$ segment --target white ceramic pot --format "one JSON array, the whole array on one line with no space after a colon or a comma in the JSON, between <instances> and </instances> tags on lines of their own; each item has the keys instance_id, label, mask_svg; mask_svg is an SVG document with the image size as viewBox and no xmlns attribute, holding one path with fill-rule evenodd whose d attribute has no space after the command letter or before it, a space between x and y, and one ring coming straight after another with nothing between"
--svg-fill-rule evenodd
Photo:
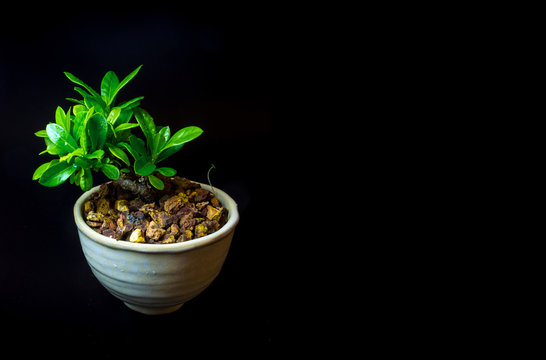
<instances>
[{"instance_id":1,"label":"white ceramic pot","mask_svg":"<svg viewBox=\"0 0 546 360\"><path fill-rule=\"evenodd\" d=\"M135 243L117 240L101 235L90 228L85 222L82 215L82 206L91 194L99 190L98 186L84 193L76 202L74 209L74 215L83 252L94 275L111 294L120 299L131 309L146 314L162 314L176 311L187 301L201 293L219 274L229 249L239 217L236 202L224 192L201 183L202 188L212 191L228 211L228 222L216 232L200 238L180 243L160 244Z\"/></svg>"}]
</instances>

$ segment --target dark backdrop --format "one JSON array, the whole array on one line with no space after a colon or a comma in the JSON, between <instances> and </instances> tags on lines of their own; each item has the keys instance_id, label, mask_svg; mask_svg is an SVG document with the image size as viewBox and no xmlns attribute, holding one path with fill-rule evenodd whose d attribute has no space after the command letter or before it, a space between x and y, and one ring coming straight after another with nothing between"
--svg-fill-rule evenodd
<instances>
[{"instance_id":1,"label":"dark backdrop","mask_svg":"<svg viewBox=\"0 0 546 360\"><path fill-rule=\"evenodd\" d=\"M241 351L269 351L279 342L276 291L273 278L275 265L273 240L278 234L272 229L272 209L278 197L270 191L276 160L273 141L272 88L276 72L272 46L274 35L273 17L267 9L225 8L198 12L155 7L137 10L122 7L109 11L91 6L80 8L68 7L62 10L38 8L3 10L0 26L0 161L2 232L0 247L0 322L4 330L0 343L31 352L40 349L68 350L74 343L87 346L82 348L108 357L124 351L157 353L161 348L171 352L173 340L178 349L197 349L204 352L231 347ZM37 156L45 147L43 141L32 134L54 121L55 108L60 105L65 109L72 104L65 97L79 97L62 71L69 71L93 87L99 89L101 76L113 69L121 79L141 64L142 70L124 89L120 100L145 95L141 106L150 112L158 124L177 129L189 125L199 125L205 133L164 163L179 170L179 175L203 182L212 162L217 168L210 174L213 184L229 193L238 202L241 218L229 253L221 273L208 289L171 315L150 317L131 311L104 289L93 276L82 253L72 215L72 205L82 191L67 182L56 188L46 188L31 180L35 167L53 158L48 154ZM95 185L106 179L95 175Z\"/></svg>"}]
</instances>

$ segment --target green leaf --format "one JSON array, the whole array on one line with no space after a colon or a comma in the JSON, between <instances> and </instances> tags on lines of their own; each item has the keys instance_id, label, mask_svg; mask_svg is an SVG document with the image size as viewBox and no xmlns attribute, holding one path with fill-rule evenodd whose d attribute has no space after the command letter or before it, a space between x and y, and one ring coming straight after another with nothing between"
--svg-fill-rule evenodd
<instances>
[{"instance_id":1,"label":"green leaf","mask_svg":"<svg viewBox=\"0 0 546 360\"><path fill-rule=\"evenodd\" d=\"M80 169L75 172L75 173L71 175L70 179L70 183L75 185L78 186L79 186L81 177L84 170L85 169Z\"/></svg>"},{"instance_id":2,"label":"green leaf","mask_svg":"<svg viewBox=\"0 0 546 360\"><path fill-rule=\"evenodd\" d=\"M90 154L85 155L85 158L90 159L99 159L99 160L103 158L105 153L104 150L100 149L99 149Z\"/></svg>"},{"instance_id":3,"label":"green leaf","mask_svg":"<svg viewBox=\"0 0 546 360\"><path fill-rule=\"evenodd\" d=\"M144 110L140 108L136 108L134 111L135 117L143 132L146 138L147 143L149 148L152 146L156 129L155 124L153 118L149 114L149 113Z\"/></svg>"},{"instance_id":4,"label":"green leaf","mask_svg":"<svg viewBox=\"0 0 546 360\"><path fill-rule=\"evenodd\" d=\"M57 124L63 127L64 127L65 117L66 117L65 114L64 110L59 106L56 109L55 116L55 120Z\"/></svg>"},{"instance_id":5,"label":"green leaf","mask_svg":"<svg viewBox=\"0 0 546 360\"><path fill-rule=\"evenodd\" d=\"M93 165L93 161L84 157L76 157L74 161L74 163L78 166L82 168L91 168Z\"/></svg>"},{"instance_id":6,"label":"green leaf","mask_svg":"<svg viewBox=\"0 0 546 360\"><path fill-rule=\"evenodd\" d=\"M140 158L135 161L134 167L135 173L142 176L146 176L152 174L155 169L156 169L156 165L153 164L144 158Z\"/></svg>"},{"instance_id":7,"label":"green leaf","mask_svg":"<svg viewBox=\"0 0 546 360\"><path fill-rule=\"evenodd\" d=\"M163 181L156 177L152 175L149 175L148 178L150 182L151 185L157 189L162 190L164 189L164 185Z\"/></svg>"},{"instance_id":8,"label":"green leaf","mask_svg":"<svg viewBox=\"0 0 546 360\"><path fill-rule=\"evenodd\" d=\"M71 129L72 119L70 114L71 112L71 108L69 107L65 115L65 131L66 129L69 135L71 133Z\"/></svg>"},{"instance_id":9,"label":"green leaf","mask_svg":"<svg viewBox=\"0 0 546 360\"><path fill-rule=\"evenodd\" d=\"M37 137L46 138L48 137L47 132L45 129L43 130L41 130L35 133L34 133Z\"/></svg>"},{"instance_id":10,"label":"green leaf","mask_svg":"<svg viewBox=\"0 0 546 360\"><path fill-rule=\"evenodd\" d=\"M68 151L56 145L48 138L44 138L46 145L46 150L43 151L38 154L41 155L47 152L48 153L52 155L63 155L71 151L68 150Z\"/></svg>"},{"instance_id":11,"label":"green leaf","mask_svg":"<svg viewBox=\"0 0 546 360\"><path fill-rule=\"evenodd\" d=\"M123 161L127 166L130 166L130 162L128 157L125 153L124 151L117 147L113 146L108 146L109 151L116 157Z\"/></svg>"},{"instance_id":12,"label":"green leaf","mask_svg":"<svg viewBox=\"0 0 546 360\"><path fill-rule=\"evenodd\" d=\"M81 111L76 114L77 115L73 118L74 122L72 129L72 134L77 143L83 131L83 126L87 113L86 111Z\"/></svg>"},{"instance_id":13,"label":"green leaf","mask_svg":"<svg viewBox=\"0 0 546 360\"><path fill-rule=\"evenodd\" d=\"M121 124L115 128L115 132L117 132L129 129L134 128L139 126L139 124L131 123L124 123L126 124Z\"/></svg>"},{"instance_id":14,"label":"green leaf","mask_svg":"<svg viewBox=\"0 0 546 360\"><path fill-rule=\"evenodd\" d=\"M162 150L164 146L168 141L170 137L170 128L167 126L161 128L158 133L154 135L154 141L152 155L152 159L156 159L159 154Z\"/></svg>"},{"instance_id":15,"label":"green leaf","mask_svg":"<svg viewBox=\"0 0 546 360\"><path fill-rule=\"evenodd\" d=\"M188 142L200 136L204 132L201 128L194 126L188 126L176 132L172 137L167 143L163 149L167 149L174 146L178 146Z\"/></svg>"},{"instance_id":16,"label":"green leaf","mask_svg":"<svg viewBox=\"0 0 546 360\"><path fill-rule=\"evenodd\" d=\"M64 98L67 100L78 104L83 106L84 105L84 101L82 100L80 100L72 98Z\"/></svg>"},{"instance_id":17,"label":"green leaf","mask_svg":"<svg viewBox=\"0 0 546 360\"><path fill-rule=\"evenodd\" d=\"M88 144L89 140L87 134L87 125L90 118L93 115L94 111L94 107L93 107L88 110L84 120L79 131L79 137L80 145L84 150L86 153L88 149Z\"/></svg>"},{"instance_id":18,"label":"green leaf","mask_svg":"<svg viewBox=\"0 0 546 360\"><path fill-rule=\"evenodd\" d=\"M110 164L107 164L103 166L101 170L107 177L113 180L117 180L119 178L120 174L120 173L119 169L115 166Z\"/></svg>"},{"instance_id":19,"label":"green leaf","mask_svg":"<svg viewBox=\"0 0 546 360\"><path fill-rule=\"evenodd\" d=\"M79 87L74 87L74 90L80 94L84 99L87 97L93 97L93 95L88 92L87 92L83 89Z\"/></svg>"},{"instance_id":20,"label":"green leaf","mask_svg":"<svg viewBox=\"0 0 546 360\"><path fill-rule=\"evenodd\" d=\"M110 124L114 124L117 119L119 116L122 110L122 109L118 107L114 107L110 112L110 113L107 118L107 122Z\"/></svg>"},{"instance_id":21,"label":"green leaf","mask_svg":"<svg viewBox=\"0 0 546 360\"><path fill-rule=\"evenodd\" d=\"M134 135L131 135L129 139L131 147L134 152L140 156L137 157L144 157L146 154L146 150L144 141Z\"/></svg>"},{"instance_id":22,"label":"green leaf","mask_svg":"<svg viewBox=\"0 0 546 360\"><path fill-rule=\"evenodd\" d=\"M117 139L118 137L114 129L112 124L108 123L107 141L111 141L113 136L117 143Z\"/></svg>"},{"instance_id":23,"label":"green leaf","mask_svg":"<svg viewBox=\"0 0 546 360\"><path fill-rule=\"evenodd\" d=\"M83 105L75 105L73 108L73 113L74 115L78 115L78 113L83 112L87 112L87 108Z\"/></svg>"},{"instance_id":24,"label":"green leaf","mask_svg":"<svg viewBox=\"0 0 546 360\"><path fill-rule=\"evenodd\" d=\"M164 148L159 155L156 160L155 163L158 163L162 161L171 156L180 150L183 146L183 145L184 144L172 147L171 147L167 149Z\"/></svg>"},{"instance_id":25,"label":"green leaf","mask_svg":"<svg viewBox=\"0 0 546 360\"><path fill-rule=\"evenodd\" d=\"M84 169L78 169L70 178L70 183L76 185L76 186L80 186L80 180Z\"/></svg>"},{"instance_id":26,"label":"green leaf","mask_svg":"<svg viewBox=\"0 0 546 360\"><path fill-rule=\"evenodd\" d=\"M47 187L53 187L59 185L65 181L76 171L77 167L76 165L71 165L65 162L60 162L50 167L42 174L40 178L39 183Z\"/></svg>"},{"instance_id":27,"label":"green leaf","mask_svg":"<svg viewBox=\"0 0 546 360\"><path fill-rule=\"evenodd\" d=\"M83 149L81 148L79 148L74 151L71 153L75 156L83 156L85 153Z\"/></svg>"},{"instance_id":28,"label":"green leaf","mask_svg":"<svg viewBox=\"0 0 546 360\"><path fill-rule=\"evenodd\" d=\"M88 108L92 108L93 107L97 113L101 113L104 116L106 112L106 107L107 109L106 103L100 97L96 97L86 96L84 99L85 104Z\"/></svg>"},{"instance_id":29,"label":"green leaf","mask_svg":"<svg viewBox=\"0 0 546 360\"><path fill-rule=\"evenodd\" d=\"M121 109L127 108L131 108L135 106L129 106L132 105L133 105L138 102L144 98L144 96L142 96L130 100L118 105L118 107L123 108ZM134 105L137 106L139 105Z\"/></svg>"},{"instance_id":30,"label":"green leaf","mask_svg":"<svg viewBox=\"0 0 546 360\"><path fill-rule=\"evenodd\" d=\"M84 152L82 148L77 148L76 150L64 156L60 157L59 161L64 161L68 163L72 163L72 158L75 156L80 156L84 155Z\"/></svg>"},{"instance_id":31,"label":"green leaf","mask_svg":"<svg viewBox=\"0 0 546 360\"><path fill-rule=\"evenodd\" d=\"M141 64L138 68L137 68L123 79L119 84L115 90L112 95L112 100L122 88L135 76L136 76L142 66Z\"/></svg>"},{"instance_id":32,"label":"green leaf","mask_svg":"<svg viewBox=\"0 0 546 360\"><path fill-rule=\"evenodd\" d=\"M94 107L92 107L88 109L87 112L85 120L85 122L86 124L88 120L95 112L95 111Z\"/></svg>"},{"instance_id":33,"label":"green leaf","mask_svg":"<svg viewBox=\"0 0 546 360\"><path fill-rule=\"evenodd\" d=\"M32 177L32 180L38 180L42 175L50 166L54 165L59 162L57 159L56 159L49 162L43 164L38 167L35 171Z\"/></svg>"},{"instance_id":34,"label":"green leaf","mask_svg":"<svg viewBox=\"0 0 546 360\"><path fill-rule=\"evenodd\" d=\"M165 176L170 177L175 176L177 172L175 169L168 167L162 167L160 168L156 168L155 172L156 171Z\"/></svg>"},{"instance_id":35,"label":"green leaf","mask_svg":"<svg viewBox=\"0 0 546 360\"><path fill-rule=\"evenodd\" d=\"M77 143L74 139L64 128L57 124L51 124L51 123L46 126L46 131L49 138L53 143L63 150L69 152L73 151L78 147Z\"/></svg>"},{"instance_id":36,"label":"green leaf","mask_svg":"<svg viewBox=\"0 0 546 360\"><path fill-rule=\"evenodd\" d=\"M119 142L117 145L118 147L122 147L126 149L132 156L135 160L139 158L141 158L140 157L137 152L133 149L131 145L125 142Z\"/></svg>"},{"instance_id":37,"label":"green leaf","mask_svg":"<svg viewBox=\"0 0 546 360\"><path fill-rule=\"evenodd\" d=\"M94 96L99 97L100 97L96 91L95 91L90 87L78 78L76 77L72 74L68 72L64 72L65 76L71 81L79 85L84 87L87 91Z\"/></svg>"},{"instance_id":38,"label":"green leaf","mask_svg":"<svg viewBox=\"0 0 546 360\"><path fill-rule=\"evenodd\" d=\"M122 111L116 120L113 125L115 127L114 128L120 125L121 124L127 123L130 121L133 114L133 110L123 109Z\"/></svg>"},{"instance_id":39,"label":"green leaf","mask_svg":"<svg viewBox=\"0 0 546 360\"><path fill-rule=\"evenodd\" d=\"M55 115L55 119L57 124L64 127L63 124L64 126L65 116L66 118L64 110L59 106L56 108Z\"/></svg>"},{"instance_id":40,"label":"green leaf","mask_svg":"<svg viewBox=\"0 0 546 360\"><path fill-rule=\"evenodd\" d=\"M59 105L56 110L55 115L56 124L60 125L62 127L68 132L70 133L70 123L71 125L70 118L70 107L68 110L66 114L65 113L63 109L62 109Z\"/></svg>"},{"instance_id":41,"label":"green leaf","mask_svg":"<svg viewBox=\"0 0 546 360\"><path fill-rule=\"evenodd\" d=\"M105 142L108 129L108 125L105 118L102 114L96 113L88 119L87 128L87 132L91 145L91 149L93 150L102 148Z\"/></svg>"},{"instance_id":42,"label":"green leaf","mask_svg":"<svg viewBox=\"0 0 546 360\"><path fill-rule=\"evenodd\" d=\"M80 187L83 191L87 191L91 189L93 185L93 179L91 170L89 169L82 168L82 174L81 174L79 183Z\"/></svg>"},{"instance_id":43,"label":"green leaf","mask_svg":"<svg viewBox=\"0 0 546 360\"><path fill-rule=\"evenodd\" d=\"M119 80L116 74L112 71L108 71L103 78L101 82L101 95L107 106L111 104L114 99L114 97L116 90L119 85Z\"/></svg>"}]
</instances>

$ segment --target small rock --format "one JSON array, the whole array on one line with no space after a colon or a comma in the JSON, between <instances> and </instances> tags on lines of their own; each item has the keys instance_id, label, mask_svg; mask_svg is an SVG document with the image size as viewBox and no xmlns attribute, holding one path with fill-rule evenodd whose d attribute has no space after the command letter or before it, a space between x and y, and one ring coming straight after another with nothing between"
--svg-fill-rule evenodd
<instances>
[{"instance_id":1,"label":"small rock","mask_svg":"<svg viewBox=\"0 0 546 360\"><path fill-rule=\"evenodd\" d=\"M207 235L208 231L208 228L202 223L195 226L195 238L203 237L203 236Z\"/></svg>"},{"instance_id":2,"label":"small rock","mask_svg":"<svg viewBox=\"0 0 546 360\"><path fill-rule=\"evenodd\" d=\"M95 209L94 203L91 201L86 201L84 204L84 213L86 214Z\"/></svg>"},{"instance_id":3,"label":"small rock","mask_svg":"<svg viewBox=\"0 0 546 360\"><path fill-rule=\"evenodd\" d=\"M98 230L99 227L100 228L102 224L102 222L97 222L86 220L86 224L93 228L98 228L95 230L99 231Z\"/></svg>"},{"instance_id":4,"label":"small rock","mask_svg":"<svg viewBox=\"0 0 546 360\"><path fill-rule=\"evenodd\" d=\"M184 215L180 218L179 225L180 229L185 230L193 230L193 228L196 222L194 218L193 217L193 212L192 214L191 212Z\"/></svg>"},{"instance_id":5,"label":"small rock","mask_svg":"<svg viewBox=\"0 0 546 360\"><path fill-rule=\"evenodd\" d=\"M207 227L208 231L209 234L217 231L220 227L220 223L216 220L207 220L203 222L203 226L204 225Z\"/></svg>"},{"instance_id":6,"label":"small rock","mask_svg":"<svg viewBox=\"0 0 546 360\"><path fill-rule=\"evenodd\" d=\"M132 224L137 223L144 221L145 217L143 212L139 211L137 211L133 213L129 213L127 217L129 222Z\"/></svg>"},{"instance_id":7,"label":"small rock","mask_svg":"<svg viewBox=\"0 0 546 360\"><path fill-rule=\"evenodd\" d=\"M179 191L190 189L198 188L199 184L193 182L185 178L175 177L172 180L173 183L178 190Z\"/></svg>"},{"instance_id":8,"label":"small rock","mask_svg":"<svg viewBox=\"0 0 546 360\"><path fill-rule=\"evenodd\" d=\"M129 212L129 209L127 200L117 200L115 203L115 209L120 212Z\"/></svg>"},{"instance_id":9,"label":"small rock","mask_svg":"<svg viewBox=\"0 0 546 360\"><path fill-rule=\"evenodd\" d=\"M146 236L151 239L155 241L157 241L164 235L166 231L159 226L155 221L151 221L146 231Z\"/></svg>"},{"instance_id":10,"label":"small rock","mask_svg":"<svg viewBox=\"0 0 546 360\"><path fill-rule=\"evenodd\" d=\"M197 194L194 201L199 202L207 201L211 194L208 190L200 188L199 188L195 190Z\"/></svg>"},{"instance_id":11,"label":"small rock","mask_svg":"<svg viewBox=\"0 0 546 360\"><path fill-rule=\"evenodd\" d=\"M140 211L146 214L152 212L155 208L155 203L148 203L143 205L139 208L139 212Z\"/></svg>"},{"instance_id":12,"label":"small rock","mask_svg":"<svg viewBox=\"0 0 546 360\"><path fill-rule=\"evenodd\" d=\"M110 209L110 205L108 200L104 198L100 198L97 204L97 212L102 214L105 215L105 216L109 214Z\"/></svg>"},{"instance_id":13,"label":"small rock","mask_svg":"<svg viewBox=\"0 0 546 360\"><path fill-rule=\"evenodd\" d=\"M116 232L113 230L109 228L105 229L104 229L101 231L102 235L112 238L116 238Z\"/></svg>"},{"instance_id":14,"label":"small rock","mask_svg":"<svg viewBox=\"0 0 546 360\"><path fill-rule=\"evenodd\" d=\"M115 230L116 228L117 227L113 217L105 217L105 218L101 227L101 230L109 228L110 229Z\"/></svg>"},{"instance_id":15,"label":"small rock","mask_svg":"<svg viewBox=\"0 0 546 360\"><path fill-rule=\"evenodd\" d=\"M165 238L160 242L163 244L167 244L176 242L176 239L174 235L169 235L169 236Z\"/></svg>"},{"instance_id":16,"label":"small rock","mask_svg":"<svg viewBox=\"0 0 546 360\"><path fill-rule=\"evenodd\" d=\"M86 219L93 222L98 222L102 223L103 222L105 217L104 214L100 213L97 213L93 211L91 211L87 214Z\"/></svg>"},{"instance_id":17,"label":"small rock","mask_svg":"<svg viewBox=\"0 0 546 360\"><path fill-rule=\"evenodd\" d=\"M221 215L221 211L210 205L207 205L207 209L206 216L209 220L219 220Z\"/></svg>"},{"instance_id":18,"label":"small rock","mask_svg":"<svg viewBox=\"0 0 546 360\"><path fill-rule=\"evenodd\" d=\"M131 214L127 215L126 213L121 213L116 222L117 226L116 231L117 235L116 238L120 239L127 233L132 230L133 230L133 223L128 219L133 215Z\"/></svg>"},{"instance_id":19,"label":"small rock","mask_svg":"<svg viewBox=\"0 0 546 360\"><path fill-rule=\"evenodd\" d=\"M175 213L181 209L184 203L184 199L181 197L177 195L176 195L169 198L165 201L164 208L168 213L173 214Z\"/></svg>"},{"instance_id":20,"label":"small rock","mask_svg":"<svg viewBox=\"0 0 546 360\"><path fill-rule=\"evenodd\" d=\"M183 230L181 234L177 240L177 242L183 242L189 240L190 240L193 238L193 234L192 231L188 230Z\"/></svg>"},{"instance_id":21,"label":"small rock","mask_svg":"<svg viewBox=\"0 0 546 360\"><path fill-rule=\"evenodd\" d=\"M129 201L128 206L130 211L137 211L145 204L140 198L136 198L136 199Z\"/></svg>"},{"instance_id":22,"label":"small rock","mask_svg":"<svg viewBox=\"0 0 546 360\"><path fill-rule=\"evenodd\" d=\"M142 229L138 228L134 230L129 237L129 241L131 242L140 243L145 243L146 241L142 233Z\"/></svg>"},{"instance_id":23,"label":"small rock","mask_svg":"<svg viewBox=\"0 0 546 360\"><path fill-rule=\"evenodd\" d=\"M153 221L154 221L161 226L159 227L166 228L171 225L174 219L175 218L166 212L162 211L152 210L149 214Z\"/></svg>"},{"instance_id":24,"label":"small rock","mask_svg":"<svg viewBox=\"0 0 546 360\"><path fill-rule=\"evenodd\" d=\"M210 201L213 206L219 208L217 207L221 207L221 205L218 199L217 199L214 195Z\"/></svg>"}]
</instances>

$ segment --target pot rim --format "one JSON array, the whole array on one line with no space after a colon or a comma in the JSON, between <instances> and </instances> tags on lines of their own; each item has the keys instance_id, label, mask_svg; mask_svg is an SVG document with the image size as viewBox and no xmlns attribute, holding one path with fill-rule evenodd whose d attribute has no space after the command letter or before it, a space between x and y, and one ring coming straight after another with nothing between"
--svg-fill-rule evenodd
<instances>
[{"instance_id":1,"label":"pot rim","mask_svg":"<svg viewBox=\"0 0 546 360\"><path fill-rule=\"evenodd\" d=\"M75 221L77 228L89 238L95 242L111 248L148 253L172 253L188 251L192 249L209 245L220 240L233 232L239 220L239 215L236 202L226 193L218 188L194 181L191 181L198 184L203 188L213 192L223 205L228 211L228 221L218 231L200 238L194 239L179 243L165 244L134 243L127 241L114 239L103 235L96 232L86 224L83 218L81 210L85 201L95 192L99 190L100 185L95 187L83 193L77 200L73 208Z\"/></svg>"}]
</instances>

